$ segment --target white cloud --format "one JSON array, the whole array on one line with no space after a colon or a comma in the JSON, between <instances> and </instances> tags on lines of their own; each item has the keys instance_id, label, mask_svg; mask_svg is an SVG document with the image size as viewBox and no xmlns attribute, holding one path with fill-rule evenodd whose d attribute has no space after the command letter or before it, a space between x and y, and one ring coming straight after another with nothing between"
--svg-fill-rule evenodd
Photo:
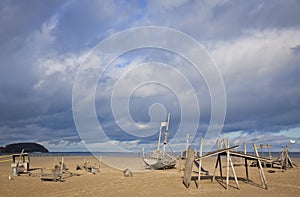
<instances>
[{"instance_id":1,"label":"white cloud","mask_svg":"<svg viewBox=\"0 0 300 197\"><path fill-rule=\"evenodd\" d=\"M45 118L59 111L69 110L71 106L72 90L74 79L79 65L89 50L105 37L119 30L144 24L169 26L181 30L199 40L207 46L218 64L225 81L228 99L228 116L226 131L246 130L252 135L250 131L257 130L253 135L263 138L265 130L279 131L279 135L300 137L293 132L283 130L299 126L299 79L297 66L300 60L296 49L300 43L298 13L299 3L295 1L283 2L274 5L268 2L258 3L253 2L233 3L229 1L197 1L177 0L175 1L151 1L144 4L136 4L129 2L96 2L82 3L77 1L65 3L58 9L52 5L50 9L42 3L34 13L34 17L27 15L31 7L18 4L0 6L5 16L0 19L0 23L4 28L0 30L1 43L9 43L0 46L1 54L0 88L2 93L0 97L1 111L1 124L5 125L9 122L26 125L22 131L30 133L30 128L36 132L53 133L60 138L60 132L70 132L69 128L55 131L45 126L37 126L36 122L45 122ZM165 83L174 84L178 95L190 104L183 108L190 112L196 107L191 97L194 92L184 86L174 72L169 72L166 67L159 70L149 66L141 70L129 70L149 60L144 57L133 58L121 57L115 62L120 66L111 66L105 73L104 85L98 90L96 97L100 102L109 100L116 81L121 78L126 87L115 94L117 102L122 100L129 90L137 90L131 95L141 102L136 104L136 116L149 117L140 113L142 104L152 102L151 98L158 98L172 108L178 107L176 100L169 99L172 94L169 89L159 85L147 84L137 87L137 82L163 79ZM180 58L171 55L164 59L160 57L151 59L174 66L197 88L196 93L201 100L201 113L209 121L210 99L205 84L195 72L187 67ZM87 88L103 68L102 63L114 55L98 56L92 56L88 59L93 76L82 81ZM5 127L1 127L1 136L7 130L12 132L21 139L28 139L16 131L20 128ZM70 139L65 139L56 147L50 144L56 150L66 145ZM88 90L82 90L83 99L91 100L91 94L87 95ZM110 48L123 47L127 40L123 40ZM124 142L123 146L134 146L140 142ZM75 149L81 146L75 143L69 145ZM130 126L132 122L124 119L124 124ZM14 135L5 135L6 142ZM154 116L163 119L156 114L162 113L159 109ZM98 147L106 148L105 142ZM156 129L155 124L147 129ZM44 12L48 14L45 21ZM233 138L240 133L235 132ZM144 39L142 34L138 39ZM183 128L189 130L188 125ZM11 13L16 13L13 18ZM44 21L38 23L33 21Z\"/></svg>"},{"instance_id":2,"label":"white cloud","mask_svg":"<svg viewBox=\"0 0 300 197\"><path fill-rule=\"evenodd\" d=\"M252 79L260 78L266 76L272 75L277 71L284 68L288 64L292 57L291 50L290 50L296 43L300 43L300 39L298 35L300 31L300 29L296 29L280 30L272 29L270 30L266 30L262 32L254 30L248 32L246 35L230 41L217 43L214 49L211 51L214 58L217 61L222 73L226 77L228 76L232 78L233 75L238 75L239 79L242 76L251 74Z\"/></svg>"},{"instance_id":3,"label":"white cloud","mask_svg":"<svg viewBox=\"0 0 300 197\"><path fill-rule=\"evenodd\" d=\"M249 147L252 147L252 143L255 143L256 145L265 144L263 145L270 144L271 146L271 151L276 152L280 152L281 150L281 146L284 145L284 146L288 145L291 138L290 134L284 131L279 133L266 132L254 131L256 132L235 131L221 135L221 139L222 138L228 139L229 138L232 145L240 145L239 149L243 149L242 143L243 145L244 141L247 145L248 149L251 153L252 149ZM300 147L298 142L296 141L299 141L300 137L292 137L296 142L295 144L291 145L291 151L292 151L296 152L300 150ZM299 130L299 128L298 128L294 130Z\"/></svg>"}]
</instances>

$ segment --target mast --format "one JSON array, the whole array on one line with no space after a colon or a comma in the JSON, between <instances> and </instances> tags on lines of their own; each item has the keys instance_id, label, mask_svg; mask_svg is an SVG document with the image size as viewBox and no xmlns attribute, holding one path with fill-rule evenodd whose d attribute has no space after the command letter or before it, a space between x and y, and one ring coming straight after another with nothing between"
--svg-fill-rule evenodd
<instances>
[{"instance_id":1,"label":"mast","mask_svg":"<svg viewBox=\"0 0 300 197\"><path fill-rule=\"evenodd\" d=\"M160 149L160 145L161 141L160 143L161 139L162 127L162 123L161 123L159 135L157 147L157 151L161 150Z\"/></svg>"},{"instance_id":2,"label":"mast","mask_svg":"<svg viewBox=\"0 0 300 197\"><path fill-rule=\"evenodd\" d=\"M187 155L187 151L189 146L189 133L187 133L186 138L186 153Z\"/></svg>"},{"instance_id":3,"label":"mast","mask_svg":"<svg viewBox=\"0 0 300 197\"><path fill-rule=\"evenodd\" d=\"M170 118L170 113L168 113L167 124L165 133L164 140L163 152L165 153L167 140L168 135L168 131Z\"/></svg>"}]
</instances>

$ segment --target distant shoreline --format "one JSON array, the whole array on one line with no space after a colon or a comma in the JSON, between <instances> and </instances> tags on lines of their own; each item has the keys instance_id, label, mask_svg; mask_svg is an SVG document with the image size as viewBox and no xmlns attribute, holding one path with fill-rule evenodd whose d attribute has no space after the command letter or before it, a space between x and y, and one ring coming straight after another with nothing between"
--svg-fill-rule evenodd
<instances>
[{"instance_id":1,"label":"distant shoreline","mask_svg":"<svg viewBox=\"0 0 300 197\"><path fill-rule=\"evenodd\" d=\"M93 152L95 153L87 152L51 152L45 153L34 152L28 154L33 157L52 156L97 156L95 157L102 156L107 156L126 157L141 157L143 153L139 152ZM290 157L293 158L300 158L300 152L289 152ZM271 152L272 158L277 158L281 153L279 152ZM178 152L172 153L176 156L178 156L181 154ZM11 155L8 153L0 153L0 155ZM268 153L266 153L265 152L264 157L268 157ZM248 154L253 154L253 152L248 152ZM263 155L260 154L261 158Z\"/></svg>"}]
</instances>

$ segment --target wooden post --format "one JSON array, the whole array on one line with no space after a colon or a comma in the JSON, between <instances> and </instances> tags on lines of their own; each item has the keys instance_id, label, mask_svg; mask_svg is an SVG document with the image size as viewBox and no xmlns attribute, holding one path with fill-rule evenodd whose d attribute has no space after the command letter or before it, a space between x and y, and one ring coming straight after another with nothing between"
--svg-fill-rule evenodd
<instances>
[{"instance_id":1,"label":"wooden post","mask_svg":"<svg viewBox=\"0 0 300 197\"><path fill-rule=\"evenodd\" d=\"M225 138L223 138L223 143L225 147L226 149L227 147L227 143ZM221 147L222 149L222 146Z\"/></svg>"},{"instance_id":2,"label":"wooden post","mask_svg":"<svg viewBox=\"0 0 300 197\"><path fill-rule=\"evenodd\" d=\"M193 150L189 148L187 152L187 153L186 157L187 155L185 166L184 178L183 182L186 187L188 188L190 185L192 169L194 160L195 154Z\"/></svg>"},{"instance_id":3,"label":"wooden post","mask_svg":"<svg viewBox=\"0 0 300 197\"><path fill-rule=\"evenodd\" d=\"M64 158L62 157L61 165L60 170L60 176L62 174L63 170L64 162Z\"/></svg>"},{"instance_id":4,"label":"wooden post","mask_svg":"<svg viewBox=\"0 0 300 197\"><path fill-rule=\"evenodd\" d=\"M237 189L239 189L239 185L235 171L232 161L231 156L229 156L230 160L230 163L233 175L234 175L235 182L237 187Z\"/></svg>"},{"instance_id":5,"label":"wooden post","mask_svg":"<svg viewBox=\"0 0 300 197\"><path fill-rule=\"evenodd\" d=\"M162 125L160 126L160 131L159 131L159 138L158 138L157 151L159 151L160 150L160 144L161 144L161 135L162 135ZM161 123L162 124L162 123Z\"/></svg>"},{"instance_id":6,"label":"wooden post","mask_svg":"<svg viewBox=\"0 0 300 197\"><path fill-rule=\"evenodd\" d=\"M281 147L282 151L281 153L280 160L281 168L283 168L284 152L284 147L282 144L282 149Z\"/></svg>"},{"instance_id":7,"label":"wooden post","mask_svg":"<svg viewBox=\"0 0 300 197\"><path fill-rule=\"evenodd\" d=\"M211 182L214 182L215 178L216 170L218 166L219 159L220 155L218 154L215 166L213 173L213 176Z\"/></svg>"},{"instance_id":8,"label":"wooden post","mask_svg":"<svg viewBox=\"0 0 300 197\"><path fill-rule=\"evenodd\" d=\"M269 144L267 144L268 151L269 155L269 159L272 159L272 156L270 150L271 145Z\"/></svg>"},{"instance_id":9,"label":"wooden post","mask_svg":"<svg viewBox=\"0 0 300 197\"><path fill-rule=\"evenodd\" d=\"M217 147L218 150L222 149L222 139L221 142L218 138L216 141Z\"/></svg>"},{"instance_id":10,"label":"wooden post","mask_svg":"<svg viewBox=\"0 0 300 197\"><path fill-rule=\"evenodd\" d=\"M200 142L199 155L200 153L199 157L200 155L199 165L198 180L198 189L200 185L201 170L202 166L202 158L201 160L202 154L202 150L203 142L203 138L200 139Z\"/></svg>"},{"instance_id":11,"label":"wooden post","mask_svg":"<svg viewBox=\"0 0 300 197\"><path fill-rule=\"evenodd\" d=\"M248 169L247 158L245 158L245 166L246 172L247 184L249 182L249 178Z\"/></svg>"},{"instance_id":12,"label":"wooden post","mask_svg":"<svg viewBox=\"0 0 300 197\"><path fill-rule=\"evenodd\" d=\"M220 175L221 178L223 183L223 178L222 167L221 160L221 156L222 155L218 154L219 163Z\"/></svg>"},{"instance_id":13,"label":"wooden post","mask_svg":"<svg viewBox=\"0 0 300 197\"><path fill-rule=\"evenodd\" d=\"M261 159L257 159L258 166L259 172L261 179L261 183L262 181L263 187L265 187L267 190L267 184L265 176L263 170L260 160ZM258 158L259 156L256 145L257 144L253 143L253 147L255 152L255 154Z\"/></svg>"},{"instance_id":14,"label":"wooden post","mask_svg":"<svg viewBox=\"0 0 300 197\"><path fill-rule=\"evenodd\" d=\"M247 158L245 158L245 164L246 174L247 182L249 182L249 176L248 169ZM244 150L244 154L247 154L247 149L246 142L243 142Z\"/></svg>"},{"instance_id":15,"label":"wooden post","mask_svg":"<svg viewBox=\"0 0 300 197\"><path fill-rule=\"evenodd\" d=\"M265 157L264 150L264 145L262 144L260 144L261 151L262 155L262 157Z\"/></svg>"},{"instance_id":16,"label":"wooden post","mask_svg":"<svg viewBox=\"0 0 300 197\"><path fill-rule=\"evenodd\" d=\"M229 159L230 155L229 150L225 151L227 152L226 161L227 159L226 166L226 189L228 189L229 181L229 167L230 163L229 165L230 161ZM226 147L227 148L229 148L230 144L230 140L228 138L228 141Z\"/></svg>"},{"instance_id":17,"label":"wooden post","mask_svg":"<svg viewBox=\"0 0 300 197\"><path fill-rule=\"evenodd\" d=\"M186 152L188 150L189 146L189 133L187 133L186 138Z\"/></svg>"},{"instance_id":18,"label":"wooden post","mask_svg":"<svg viewBox=\"0 0 300 197\"><path fill-rule=\"evenodd\" d=\"M181 165L182 155L182 151L180 157L178 157L179 167L178 172L181 172L182 166ZM176 165L177 165L177 164L176 163Z\"/></svg>"},{"instance_id":19,"label":"wooden post","mask_svg":"<svg viewBox=\"0 0 300 197\"><path fill-rule=\"evenodd\" d=\"M210 182L214 182L215 180L215 179L216 170L218 166L219 164L220 176L222 179L223 182L222 169L221 162L221 158L220 154L218 154L216 162L215 167L213 174L212 181Z\"/></svg>"}]
</instances>

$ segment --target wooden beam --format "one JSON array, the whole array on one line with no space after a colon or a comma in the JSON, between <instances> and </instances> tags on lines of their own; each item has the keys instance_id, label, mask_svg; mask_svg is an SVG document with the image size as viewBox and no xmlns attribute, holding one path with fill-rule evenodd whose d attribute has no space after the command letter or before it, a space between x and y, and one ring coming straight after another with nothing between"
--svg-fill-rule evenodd
<instances>
[{"instance_id":1,"label":"wooden beam","mask_svg":"<svg viewBox=\"0 0 300 197\"><path fill-rule=\"evenodd\" d=\"M246 154L240 152L232 151L231 149L230 154L232 156L246 158L249 160L255 160L259 159L260 161L271 162L272 162L272 159L261 157L252 155Z\"/></svg>"},{"instance_id":2,"label":"wooden beam","mask_svg":"<svg viewBox=\"0 0 300 197\"><path fill-rule=\"evenodd\" d=\"M216 155L220 153L224 153L228 150L231 150L239 147L239 145L234 146L229 148L226 148L210 152L209 152L201 157L197 158L196 160L199 161L200 159L200 158L202 159L210 157L214 155Z\"/></svg>"},{"instance_id":3,"label":"wooden beam","mask_svg":"<svg viewBox=\"0 0 300 197\"><path fill-rule=\"evenodd\" d=\"M16 165L16 167L17 169L20 163L22 159L23 161L23 157L24 149L22 149L19 159Z\"/></svg>"},{"instance_id":4,"label":"wooden beam","mask_svg":"<svg viewBox=\"0 0 300 197\"><path fill-rule=\"evenodd\" d=\"M186 154L187 158L186 159L185 167L184 176L183 182L186 187L188 188L190 185L192 169L194 160L195 154L193 150L189 148Z\"/></svg>"}]
</instances>

